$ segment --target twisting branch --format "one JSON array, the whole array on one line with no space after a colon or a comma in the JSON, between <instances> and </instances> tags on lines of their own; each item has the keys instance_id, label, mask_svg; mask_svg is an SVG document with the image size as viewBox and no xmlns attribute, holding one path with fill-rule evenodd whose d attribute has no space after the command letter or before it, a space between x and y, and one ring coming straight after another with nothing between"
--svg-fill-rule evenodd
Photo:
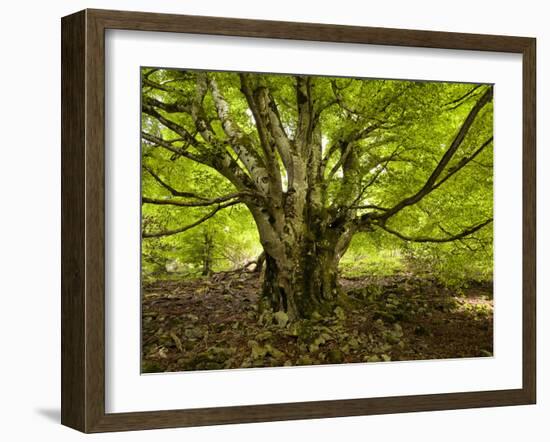
<instances>
[{"instance_id":1,"label":"twisting branch","mask_svg":"<svg viewBox=\"0 0 550 442\"><path fill-rule=\"evenodd\" d=\"M327 180L331 180L332 178L344 163L351 152L352 148L352 143L350 142L348 143L341 143L340 145L340 149L341 153L340 156L329 172L328 175Z\"/></svg>"},{"instance_id":2,"label":"twisting branch","mask_svg":"<svg viewBox=\"0 0 550 442\"><path fill-rule=\"evenodd\" d=\"M444 177L433 186L432 190L434 190L441 186L441 185L457 172L465 166L481 153L484 149L486 147L494 141L492 135L488 140L483 143L479 148L470 155L461 159Z\"/></svg>"},{"instance_id":3,"label":"twisting branch","mask_svg":"<svg viewBox=\"0 0 550 442\"><path fill-rule=\"evenodd\" d=\"M146 86L169 93L175 93L179 95L186 95L185 91L179 89L155 82L151 80L146 76L142 76L142 85Z\"/></svg>"},{"instance_id":4,"label":"twisting branch","mask_svg":"<svg viewBox=\"0 0 550 442\"><path fill-rule=\"evenodd\" d=\"M145 197L142 199L144 203L182 206L187 207L206 206L227 201L236 198L241 198L249 197L251 201L258 198L261 198L261 195L252 191L246 190L218 197L204 197L192 192L185 192L179 191L174 188L165 181L154 171L148 166L144 164L143 167L161 186L170 192L173 196L189 198L199 200L199 202L185 202L177 200L173 200L157 199Z\"/></svg>"},{"instance_id":5,"label":"twisting branch","mask_svg":"<svg viewBox=\"0 0 550 442\"><path fill-rule=\"evenodd\" d=\"M221 92L216 81L213 77L207 77L208 83L217 113L222 125L222 127L230 142L229 145L235 153L253 179L257 188L265 193L268 193L270 178L267 172L265 164L262 158L255 149L251 138L243 132L237 123L231 118L229 104Z\"/></svg>"},{"instance_id":6,"label":"twisting branch","mask_svg":"<svg viewBox=\"0 0 550 442\"><path fill-rule=\"evenodd\" d=\"M163 180L148 166L144 164L143 167L161 186L170 192L173 196L182 197L186 197L200 199L205 200L205 198L202 198L193 193L189 192L182 192L175 189Z\"/></svg>"},{"instance_id":7,"label":"twisting branch","mask_svg":"<svg viewBox=\"0 0 550 442\"><path fill-rule=\"evenodd\" d=\"M307 152L302 149L308 149L315 123L315 119L312 92L312 78L309 76L299 76L295 76L295 85L298 116L297 127L295 137L296 144L301 144L300 149L303 155Z\"/></svg>"},{"instance_id":8,"label":"twisting branch","mask_svg":"<svg viewBox=\"0 0 550 442\"><path fill-rule=\"evenodd\" d=\"M346 163L347 158L351 151L350 147L354 146L355 142L368 138L371 133L382 127L385 122L383 121L378 121L356 131L351 132L348 136L344 137L332 144L321 161L321 169L324 173L327 164L333 154L339 150L340 150L341 154L339 158L329 172L327 180L331 179L342 165ZM358 161L355 165L359 165Z\"/></svg>"},{"instance_id":9,"label":"twisting branch","mask_svg":"<svg viewBox=\"0 0 550 442\"><path fill-rule=\"evenodd\" d=\"M170 199L162 199L156 198L142 197L142 203L161 205L170 205L184 207L199 207L208 206L225 202L231 200L237 199L241 197L243 193L235 193L215 198L209 199L202 198L197 195L193 195L193 197L199 199L199 201L185 201Z\"/></svg>"},{"instance_id":10,"label":"twisting branch","mask_svg":"<svg viewBox=\"0 0 550 442\"><path fill-rule=\"evenodd\" d=\"M230 145L240 159L250 171L261 165L262 161L250 144L250 140L235 121L231 117L229 104L221 92L214 78L209 78L208 81L218 116L222 124L222 128L231 142Z\"/></svg>"},{"instance_id":11,"label":"twisting branch","mask_svg":"<svg viewBox=\"0 0 550 442\"><path fill-rule=\"evenodd\" d=\"M150 97L144 96L141 101L146 105L156 107L161 109L166 112L171 113L179 113L190 112L190 108L189 104L179 100L174 103L166 103Z\"/></svg>"},{"instance_id":12,"label":"twisting branch","mask_svg":"<svg viewBox=\"0 0 550 442\"><path fill-rule=\"evenodd\" d=\"M191 111L190 115L194 123L196 130L210 147L210 149L205 149L205 155L207 159L204 163L216 170L226 178L239 189L252 189L256 188L256 184L245 169L247 168L242 165L229 154L225 147L225 142L220 139L216 134L210 122L215 118L209 116L204 107L203 103L208 91L208 79L206 73L199 71L196 75L195 91L191 100Z\"/></svg>"},{"instance_id":13,"label":"twisting branch","mask_svg":"<svg viewBox=\"0 0 550 442\"><path fill-rule=\"evenodd\" d=\"M268 127L269 127L275 142L275 146L280 157L287 172L289 185L292 187L293 177L293 163L292 154L293 146L284 128L277 105L270 91L266 88L263 88L258 91L257 95L261 102L265 103L269 123Z\"/></svg>"},{"instance_id":14,"label":"twisting branch","mask_svg":"<svg viewBox=\"0 0 550 442\"><path fill-rule=\"evenodd\" d=\"M468 238L459 239L458 242L467 249L472 252L476 252L481 250L484 251L485 243L478 238L474 236L472 236ZM444 233L448 235L454 235L450 232L439 223L438 224L438 228ZM467 240L473 240L479 243L480 245L479 247L475 248L470 245Z\"/></svg>"},{"instance_id":15,"label":"twisting branch","mask_svg":"<svg viewBox=\"0 0 550 442\"><path fill-rule=\"evenodd\" d=\"M161 237L168 236L184 232L191 229L213 217L217 212L223 209L240 203L240 201L231 201L224 204L219 205L206 215L194 222L190 224L180 228L169 230L162 231L158 232L142 232L142 238L156 238Z\"/></svg>"},{"instance_id":16,"label":"twisting branch","mask_svg":"<svg viewBox=\"0 0 550 442\"><path fill-rule=\"evenodd\" d=\"M390 228L386 226L384 222L378 223L374 223L374 225L395 236L403 240L412 242L425 243L441 243L450 242L464 238L474 233L492 222L494 218L490 218L485 221L469 228L457 234L443 238L419 237L414 237L405 235Z\"/></svg>"},{"instance_id":17,"label":"twisting branch","mask_svg":"<svg viewBox=\"0 0 550 442\"><path fill-rule=\"evenodd\" d=\"M398 146L390 155L386 157L379 160L375 166L377 169L373 175L362 187L361 191L354 200L351 205L352 206L359 202L368 188L372 186L378 179L378 178L384 170L387 170L388 164L396 158L399 152L400 146Z\"/></svg>"},{"instance_id":18,"label":"twisting branch","mask_svg":"<svg viewBox=\"0 0 550 442\"><path fill-rule=\"evenodd\" d=\"M178 124L173 121L166 118L162 115L152 106L148 105L144 102L142 105L142 109L144 113L154 118L164 126L169 129L173 132L177 134L190 144L197 146L201 144L185 129L185 128Z\"/></svg>"},{"instance_id":19,"label":"twisting branch","mask_svg":"<svg viewBox=\"0 0 550 442\"><path fill-rule=\"evenodd\" d=\"M160 70L159 68L151 68L148 72L143 75L143 79L144 78L148 79L151 75Z\"/></svg>"},{"instance_id":20,"label":"twisting branch","mask_svg":"<svg viewBox=\"0 0 550 442\"><path fill-rule=\"evenodd\" d=\"M384 207L372 204L367 204L365 205L359 205L351 206L350 209L371 209L375 210L386 211L390 209Z\"/></svg>"},{"instance_id":21,"label":"twisting branch","mask_svg":"<svg viewBox=\"0 0 550 442\"><path fill-rule=\"evenodd\" d=\"M475 105L470 112L463 123L452 142L427 180L420 190L398 203L383 214L376 217L385 220L394 215L406 207L415 204L427 195L433 190L437 180L448 164L462 143L474 121L476 117L483 107L492 100L493 93L493 89L489 88Z\"/></svg>"},{"instance_id":22,"label":"twisting branch","mask_svg":"<svg viewBox=\"0 0 550 442\"><path fill-rule=\"evenodd\" d=\"M333 154L335 154L338 150L341 142L343 142L342 140L338 140L338 141L331 143L330 147L327 150L321 161L321 173L324 175L326 168L327 165L329 161Z\"/></svg>"},{"instance_id":23,"label":"twisting branch","mask_svg":"<svg viewBox=\"0 0 550 442\"><path fill-rule=\"evenodd\" d=\"M256 124L256 129L260 140L260 144L264 157L266 168L277 188L281 189L281 173L278 160L276 154L276 149L279 149L279 141L276 137L269 114L269 104L267 87L264 85L259 85L257 81L253 81L250 74L240 73L239 76L241 85L240 89L245 97ZM284 164L286 168L285 158L282 157Z\"/></svg>"},{"instance_id":24,"label":"twisting branch","mask_svg":"<svg viewBox=\"0 0 550 442\"><path fill-rule=\"evenodd\" d=\"M446 103L442 106L449 106L454 105L449 109L447 110L451 110L455 109L463 104L465 99L469 97L478 89L483 85L476 85L469 91L465 94L456 99Z\"/></svg>"},{"instance_id":25,"label":"twisting branch","mask_svg":"<svg viewBox=\"0 0 550 442\"><path fill-rule=\"evenodd\" d=\"M350 114L359 115L359 114L355 109L351 109L344 101L344 99L340 91L348 87L354 80L350 79L347 85L342 87L337 86L336 80L331 80L331 89L333 93L334 99L339 106Z\"/></svg>"},{"instance_id":26,"label":"twisting branch","mask_svg":"<svg viewBox=\"0 0 550 442\"><path fill-rule=\"evenodd\" d=\"M209 118L202 105L203 100L207 91L207 82L206 75L197 74L196 93L190 103L190 114L195 124L196 132L200 133L204 142L200 141L184 127L160 114L155 107L143 102L142 111L150 117L154 118L161 124L180 136L186 144L183 148L176 148L171 142L155 137L150 134L141 134L144 139L156 145L173 152L175 156L182 156L215 169L239 189L253 189L255 184L249 176L247 171L226 151L223 141L216 136L210 124ZM191 154L186 150L190 146L196 147L197 152Z\"/></svg>"},{"instance_id":27,"label":"twisting branch","mask_svg":"<svg viewBox=\"0 0 550 442\"><path fill-rule=\"evenodd\" d=\"M190 153L186 150L189 146L189 143L182 147L175 147L172 143L185 140L180 139L168 141L154 136L145 132L142 132L142 138L156 147L161 147L173 153L179 157L182 156L199 163L207 165L211 164L204 158Z\"/></svg>"}]
</instances>

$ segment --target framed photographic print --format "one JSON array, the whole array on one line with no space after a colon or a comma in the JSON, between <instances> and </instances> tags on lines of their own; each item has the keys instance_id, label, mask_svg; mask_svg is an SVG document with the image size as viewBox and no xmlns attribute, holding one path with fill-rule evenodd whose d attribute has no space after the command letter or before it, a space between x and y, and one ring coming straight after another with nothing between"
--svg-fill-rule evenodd
<instances>
[{"instance_id":1,"label":"framed photographic print","mask_svg":"<svg viewBox=\"0 0 550 442\"><path fill-rule=\"evenodd\" d=\"M536 403L535 309L535 40L530 38L97 10L87 10L62 18L62 423L85 432L96 432L529 404Z\"/></svg>"}]
</instances>

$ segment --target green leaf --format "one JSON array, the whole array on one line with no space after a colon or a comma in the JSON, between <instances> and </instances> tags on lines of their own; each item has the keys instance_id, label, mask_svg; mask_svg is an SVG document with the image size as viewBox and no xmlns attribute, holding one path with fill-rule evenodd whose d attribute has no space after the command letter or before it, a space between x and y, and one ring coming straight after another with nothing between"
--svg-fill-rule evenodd
<instances>
[{"instance_id":1,"label":"green leaf","mask_svg":"<svg viewBox=\"0 0 550 442\"><path fill-rule=\"evenodd\" d=\"M283 311L279 311L273 314L275 321L279 327L284 328L287 324L289 320L288 314Z\"/></svg>"},{"instance_id":2,"label":"green leaf","mask_svg":"<svg viewBox=\"0 0 550 442\"><path fill-rule=\"evenodd\" d=\"M344 320L346 317L344 310L339 306L337 306L334 310L335 315L336 315L339 320Z\"/></svg>"}]
</instances>

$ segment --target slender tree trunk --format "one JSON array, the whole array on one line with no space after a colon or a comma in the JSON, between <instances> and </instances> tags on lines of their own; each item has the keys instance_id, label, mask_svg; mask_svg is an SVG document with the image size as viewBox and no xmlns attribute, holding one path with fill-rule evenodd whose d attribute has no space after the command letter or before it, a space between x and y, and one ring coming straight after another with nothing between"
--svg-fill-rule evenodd
<instances>
[{"instance_id":1,"label":"slender tree trunk","mask_svg":"<svg viewBox=\"0 0 550 442\"><path fill-rule=\"evenodd\" d=\"M203 276L210 276L212 272L212 257L213 241L212 236L207 233L204 234L203 253L203 263L202 272L201 272Z\"/></svg>"},{"instance_id":2,"label":"slender tree trunk","mask_svg":"<svg viewBox=\"0 0 550 442\"><path fill-rule=\"evenodd\" d=\"M262 252L258 257L256 261L256 265L254 269L254 272L257 273L261 273L265 264L266 256L265 252Z\"/></svg>"}]
</instances>

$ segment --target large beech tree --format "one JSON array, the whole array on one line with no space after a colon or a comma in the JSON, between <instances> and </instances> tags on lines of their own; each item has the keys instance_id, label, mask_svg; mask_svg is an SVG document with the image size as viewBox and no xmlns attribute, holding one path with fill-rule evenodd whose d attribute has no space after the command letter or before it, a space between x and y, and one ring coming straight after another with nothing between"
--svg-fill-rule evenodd
<instances>
[{"instance_id":1,"label":"large beech tree","mask_svg":"<svg viewBox=\"0 0 550 442\"><path fill-rule=\"evenodd\" d=\"M307 317L314 311L326 313L344 296L338 285L338 264L355 233L381 230L407 242L435 242L466 241L492 222L492 85L482 85L305 76L142 69L142 116L143 173L164 193L163 197L143 193L142 202L147 205L203 208L199 216L190 220L182 217L182 225L164 229L143 225L143 240L178 234L200 225L228 207L244 205L253 217L265 255L262 300L273 309L286 311L291 319ZM215 171L222 177L223 186L185 186L177 187L170 175L155 167L152 151L169 155L175 169L192 161ZM455 206L465 203L458 223L456 211L440 210L451 200Z\"/></svg>"}]
</instances>

